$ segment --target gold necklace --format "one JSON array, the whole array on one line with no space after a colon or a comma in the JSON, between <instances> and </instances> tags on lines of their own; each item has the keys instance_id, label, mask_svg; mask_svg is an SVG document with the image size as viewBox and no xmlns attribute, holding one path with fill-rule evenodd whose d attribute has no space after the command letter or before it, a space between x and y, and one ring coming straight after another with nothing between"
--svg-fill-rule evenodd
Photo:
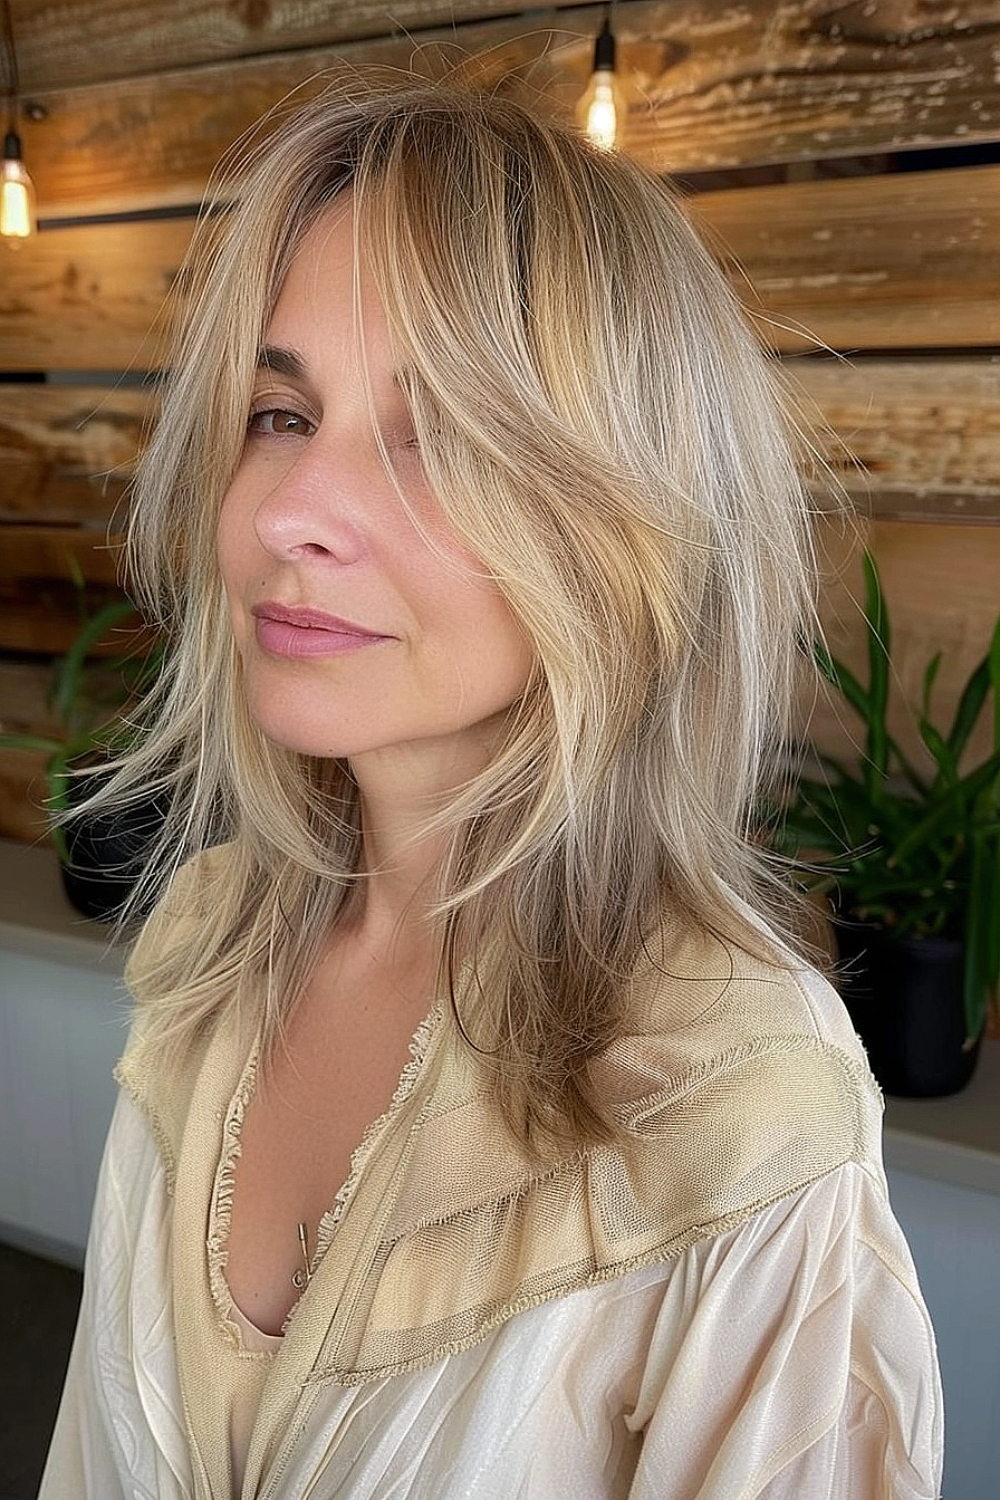
<instances>
[{"instance_id":1,"label":"gold necklace","mask_svg":"<svg viewBox=\"0 0 1000 1500\"><path fill-rule=\"evenodd\" d=\"M312 1278L310 1258L308 1250L308 1236L306 1224L300 1222L297 1226L298 1238L303 1260L303 1266L297 1269L292 1275L291 1280L294 1287L301 1292L308 1286Z\"/></svg>"}]
</instances>

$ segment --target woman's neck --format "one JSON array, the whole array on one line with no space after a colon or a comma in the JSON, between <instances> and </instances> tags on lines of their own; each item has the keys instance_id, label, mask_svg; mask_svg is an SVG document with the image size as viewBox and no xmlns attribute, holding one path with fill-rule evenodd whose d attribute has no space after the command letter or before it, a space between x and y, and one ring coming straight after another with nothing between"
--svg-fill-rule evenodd
<instances>
[{"instance_id":1,"label":"woman's neck","mask_svg":"<svg viewBox=\"0 0 1000 1500\"><path fill-rule=\"evenodd\" d=\"M444 888L443 875L450 848L449 832L427 832L428 824L447 807L451 797L487 763L490 747L487 737L461 737L460 741L421 742L366 754L351 762L351 771L358 786L361 805L363 883L358 922L378 944L434 932L436 925L429 917Z\"/></svg>"}]
</instances>

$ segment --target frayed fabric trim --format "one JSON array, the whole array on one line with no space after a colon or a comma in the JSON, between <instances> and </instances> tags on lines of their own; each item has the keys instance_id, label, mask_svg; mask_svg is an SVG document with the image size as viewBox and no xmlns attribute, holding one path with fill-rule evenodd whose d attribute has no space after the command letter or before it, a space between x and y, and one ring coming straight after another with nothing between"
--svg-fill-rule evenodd
<instances>
[{"instance_id":1,"label":"frayed fabric trim","mask_svg":"<svg viewBox=\"0 0 1000 1500\"><path fill-rule=\"evenodd\" d=\"M255 1361L273 1360L273 1351L247 1349L239 1325L233 1318L234 1302L226 1279L236 1168L241 1152L242 1129L247 1106L255 1088L258 1068L258 1043L255 1042L223 1123L221 1154L214 1183L207 1241L207 1255L210 1289L219 1317L221 1327L228 1341L241 1357Z\"/></svg>"}]
</instances>

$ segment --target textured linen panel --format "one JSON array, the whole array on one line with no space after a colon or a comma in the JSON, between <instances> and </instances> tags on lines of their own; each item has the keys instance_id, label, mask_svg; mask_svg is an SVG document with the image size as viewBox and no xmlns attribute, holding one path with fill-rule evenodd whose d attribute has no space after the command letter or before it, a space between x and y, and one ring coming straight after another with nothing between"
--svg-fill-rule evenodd
<instances>
[{"instance_id":1,"label":"textured linen panel","mask_svg":"<svg viewBox=\"0 0 1000 1500\"><path fill-rule=\"evenodd\" d=\"M929 1500L937 1494L941 1462L941 1410L932 1337L906 1248L878 1176L849 1163L729 1232L700 1241L675 1259L535 1307L511 1319L477 1345L427 1368L350 1388L321 1386L285 1470L244 1487L243 1500L549 1500L838 1500ZM170 1329L170 1199L147 1122L124 1096L117 1107L100 1182L80 1327L40 1500L191 1500L199 1492L191 1472Z\"/></svg>"}]
</instances>

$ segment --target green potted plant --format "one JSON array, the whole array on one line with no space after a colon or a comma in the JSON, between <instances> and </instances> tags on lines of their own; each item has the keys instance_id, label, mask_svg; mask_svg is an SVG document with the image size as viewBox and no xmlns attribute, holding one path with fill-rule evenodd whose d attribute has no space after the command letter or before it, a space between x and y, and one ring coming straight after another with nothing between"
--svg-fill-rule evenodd
<instances>
[{"instance_id":1,"label":"green potted plant","mask_svg":"<svg viewBox=\"0 0 1000 1500\"><path fill-rule=\"evenodd\" d=\"M867 551L863 556L868 672L866 685L818 643L813 650L820 670L859 718L864 732L863 754L857 767L810 748L811 774L800 775L785 811L780 847L807 862L808 879L829 893L842 966L842 990L880 1081L889 1092L913 1095L945 1094L964 1086L972 1072L989 1005L996 1005L1000 981L1000 619L987 652L965 683L950 725L940 729L932 719L932 695L941 660L940 652L927 663L916 721L930 770L916 767L887 727L891 671L891 625L875 560ZM966 746L991 699L992 749L977 765L965 765Z\"/></svg>"},{"instance_id":2,"label":"green potted plant","mask_svg":"<svg viewBox=\"0 0 1000 1500\"><path fill-rule=\"evenodd\" d=\"M159 668L163 648L158 644L140 646L115 656L94 659L93 652L116 629L135 617L134 606L125 598L110 601L91 615L85 615L68 651L54 663L50 700L56 727L51 734L0 732L0 747L44 752L48 803L53 819L52 833L60 863L64 887L72 904L86 916L104 920L114 915L132 890L135 858L158 824L156 808L151 806L62 823L61 818L89 792L92 776L99 776L106 758L124 745L132 731L123 714L148 686Z\"/></svg>"}]
</instances>

